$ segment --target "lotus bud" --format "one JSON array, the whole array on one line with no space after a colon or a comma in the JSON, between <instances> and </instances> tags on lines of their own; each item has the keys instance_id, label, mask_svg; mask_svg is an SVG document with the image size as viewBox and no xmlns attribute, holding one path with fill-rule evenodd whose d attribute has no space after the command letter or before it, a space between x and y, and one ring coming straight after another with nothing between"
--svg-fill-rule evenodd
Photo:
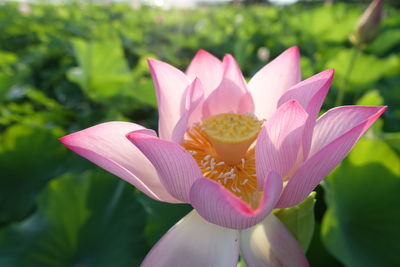
<instances>
[{"instance_id":1,"label":"lotus bud","mask_svg":"<svg viewBox=\"0 0 400 267\"><path fill-rule=\"evenodd\" d=\"M383 13L383 0L374 0L365 11L359 21L354 31L350 34L349 38L352 43L356 46L360 48L369 43L373 41L377 36L380 23Z\"/></svg>"}]
</instances>

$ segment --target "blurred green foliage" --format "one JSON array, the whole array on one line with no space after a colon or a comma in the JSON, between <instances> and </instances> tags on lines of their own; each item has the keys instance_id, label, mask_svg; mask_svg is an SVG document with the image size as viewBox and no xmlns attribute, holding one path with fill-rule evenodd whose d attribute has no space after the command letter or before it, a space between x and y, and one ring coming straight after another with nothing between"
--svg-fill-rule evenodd
<instances>
[{"instance_id":1,"label":"blurred green foliage","mask_svg":"<svg viewBox=\"0 0 400 267\"><path fill-rule=\"evenodd\" d=\"M191 209L185 205L170 205L149 199L132 187L68 151L56 140L63 135L104 121L117 120L132 121L154 129L158 126L155 95L146 60L150 57L165 61L184 70L197 50L203 48L221 58L226 53L232 53L237 59L246 77L250 77L261 67L289 46L298 45L302 55L301 60L303 79L327 68L335 68L336 73L333 85L323 107L324 111L334 106L340 88L344 93L343 104L388 105L388 110L350 155L329 177L323 189L318 187L314 236L307 254L312 266L373 266L393 266L399 262L399 200L398 196L400 176L400 11L387 7L377 39L357 54L352 71L348 71L353 49L348 38L365 6L345 4L330 5L252 6L200 8L189 10L164 10L145 7L139 8L125 4L97 5L77 2L63 5L0 3L0 266L137 266L150 248L170 227ZM311 228L307 228L307 234L299 238L304 246L308 246ZM289 219L286 224L294 233L302 227ZM310 221L311 211L303 218L298 210L294 209L302 219ZM285 213L281 212L281 219L285 222Z\"/></svg>"}]
</instances>

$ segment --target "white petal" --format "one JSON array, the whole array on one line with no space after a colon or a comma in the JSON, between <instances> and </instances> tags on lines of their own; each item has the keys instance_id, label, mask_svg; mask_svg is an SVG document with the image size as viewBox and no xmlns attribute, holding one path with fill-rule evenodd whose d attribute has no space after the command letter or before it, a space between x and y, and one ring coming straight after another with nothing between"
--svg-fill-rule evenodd
<instances>
[{"instance_id":1,"label":"white petal","mask_svg":"<svg viewBox=\"0 0 400 267\"><path fill-rule=\"evenodd\" d=\"M240 244L243 256L246 263L249 267L304 267L309 266L306 258L300 246L293 236L281 222L271 213L263 222L251 228L241 231L240 236Z\"/></svg>"},{"instance_id":2,"label":"white petal","mask_svg":"<svg viewBox=\"0 0 400 267\"><path fill-rule=\"evenodd\" d=\"M204 220L197 212L193 210L167 232L157 244L152 249L148 254L141 266L146 267L233 267L237 264L239 249L238 231L225 228L212 224Z\"/></svg>"}]
</instances>

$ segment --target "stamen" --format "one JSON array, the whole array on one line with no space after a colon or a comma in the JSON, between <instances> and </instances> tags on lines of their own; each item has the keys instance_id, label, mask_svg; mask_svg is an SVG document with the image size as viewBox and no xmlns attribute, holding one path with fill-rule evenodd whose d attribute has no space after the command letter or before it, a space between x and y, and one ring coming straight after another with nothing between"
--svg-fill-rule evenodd
<instances>
[{"instance_id":1,"label":"stamen","mask_svg":"<svg viewBox=\"0 0 400 267\"><path fill-rule=\"evenodd\" d=\"M206 132L208 128L205 124L196 124L187 131L182 146L189 151L192 156L198 164L201 171L206 178L213 180L247 203L253 208L256 208L260 199L257 187L254 146L250 146L253 140L247 141L248 144L238 143L230 143L224 144L229 148L222 151L220 147L216 147L214 142ZM224 117L228 118L232 118L233 124L237 123L239 126L241 116L249 118L242 127L249 127L246 125L258 124L260 127L260 122L253 116L249 115L245 115L227 114L220 117L222 121L215 125L215 132L219 128L221 136L225 136L231 140L238 140L234 138L248 135L245 130L242 134L238 125L235 129L230 120L224 122ZM231 133L230 135L226 135L221 125L228 128ZM254 139L259 132L257 130ZM234 149L229 150L230 147ZM234 155L233 159L231 155Z\"/></svg>"},{"instance_id":2,"label":"stamen","mask_svg":"<svg viewBox=\"0 0 400 267\"><path fill-rule=\"evenodd\" d=\"M256 138L261 129L262 121L257 120L254 116L244 114L224 113L212 116L204 120L203 123L204 132L213 146L219 157L224 159L228 164L235 165L241 162L248 149Z\"/></svg>"}]
</instances>

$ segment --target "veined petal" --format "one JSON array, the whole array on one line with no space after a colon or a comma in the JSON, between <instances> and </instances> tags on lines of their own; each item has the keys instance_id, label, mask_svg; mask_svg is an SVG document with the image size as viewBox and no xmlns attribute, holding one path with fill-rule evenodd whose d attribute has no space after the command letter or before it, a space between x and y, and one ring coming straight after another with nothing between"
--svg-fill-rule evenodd
<instances>
[{"instance_id":1,"label":"veined petal","mask_svg":"<svg viewBox=\"0 0 400 267\"><path fill-rule=\"evenodd\" d=\"M125 122L109 122L97 125L75 133L62 137L60 140L64 145L78 154L133 185L150 197L157 200L174 203L180 202L169 194L159 180L156 170L147 158L125 138L126 134L133 131L138 131L144 134L148 134L155 135L155 132L133 123Z\"/></svg>"},{"instance_id":2,"label":"veined petal","mask_svg":"<svg viewBox=\"0 0 400 267\"><path fill-rule=\"evenodd\" d=\"M181 117L181 116L184 111L184 94L190 84L190 81L183 72L166 63L153 59L149 59L148 62L156 90L159 114L159 132L160 138L171 141L173 129Z\"/></svg>"},{"instance_id":3,"label":"veined petal","mask_svg":"<svg viewBox=\"0 0 400 267\"><path fill-rule=\"evenodd\" d=\"M157 244L150 251L140 267L169 267L173 266L180 267L184 267L188 266L193 267L236 267L239 253L238 231L225 228L209 223L199 216L196 211L192 211L167 232Z\"/></svg>"},{"instance_id":4,"label":"veined petal","mask_svg":"<svg viewBox=\"0 0 400 267\"><path fill-rule=\"evenodd\" d=\"M304 267L310 266L309 265L303 251L293 236L279 220L271 213L263 222L251 228L240 231L240 245L243 257L247 265L253 267L275 267L277 266Z\"/></svg>"},{"instance_id":5,"label":"veined petal","mask_svg":"<svg viewBox=\"0 0 400 267\"><path fill-rule=\"evenodd\" d=\"M221 226L236 229L244 229L253 226L263 220L273 209L280 195L282 187L282 179L276 172L271 172L266 180L264 188L263 195L258 208L255 210L251 209L247 204L235 196L219 184L207 178L201 178L194 182L190 192L190 202L199 214L208 221Z\"/></svg>"},{"instance_id":6,"label":"veined petal","mask_svg":"<svg viewBox=\"0 0 400 267\"><path fill-rule=\"evenodd\" d=\"M341 106L329 110L318 119L313 134L310 155L312 155L325 146L337 138L361 124L366 124L366 129L385 111L387 107L371 106Z\"/></svg>"},{"instance_id":7,"label":"veined petal","mask_svg":"<svg viewBox=\"0 0 400 267\"><path fill-rule=\"evenodd\" d=\"M186 75L193 81L196 77L200 79L204 87L204 96L206 97L220 84L223 75L223 71L222 62L217 58L211 54L203 50L199 50L194 57L186 71Z\"/></svg>"},{"instance_id":8,"label":"veined petal","mask_svg":"<svg viewBox=\"0 0 400 267\"><path fill-rule=\"evenodd\" d=\"M296 205L304 199L337 164L341 162L361 136L384 111L387 107L346 106L348 107L340 107L329 111L322 117L318 120L313 139L317 137L315 145L320 149L314 152L313 147L311 157L300 167L289 181L285 188L279 201L277 207L282 208Z\"/></svg>"},{"instance_id":9,"label":"veined petal","mask_svg":"<svg viewBox=\"0 0 400 267\"><path fill-rule=\"evenodd\" d=\"M252 94L255 106L255 115L260 119L268 119L278 107L278 101L284 92L301 80L301 76L299 59L300 57L298 47L291 47L285 51L275 59L258 71L249 82L248 87L249 90Z\"/></svg>"},{"instance_id":10,"label":"veined petal","mask_svg":"<svg viewBox=\"0 0 400 267\"><path fill-rule=\"evenodd\" d=\"M189 202L189 192L193 183L202 176L202 174L193 157L183 148L179 145L175 143L156 138L156 137L133 132L126 136L148 159L156 169L162 183L171 195L184 202Z\"/></svg>"},{"instance_id":11,"label":"veined petal","mask_svg":"<svg viewBox=\"0 0 400 267\"><path fill-rule=\"evenodd\" d=\"M256 147L256 158L257 184L259 189L263 188L264 184L263 178L271 171L275 171L282 177L288 174L290 170L294 167L299 155L303 136L303 132L306 121L308 117L307 113L296 100L291 100L280 106L276 112L272 115L258 135Z\"/></svg>"},{"instance_id":12,"label":"veined petal","mask_svg":"<svg viewBox=\"0 0 400 267\"><path fill-rule=\"evenodd\" d=\"M203 100L204 91L201 82L197 77L194 80L187 90L185 97L185 110L181 117L175 126L173 130L172 137L172 141L179 144L181 143L188 126L192 125L195 122L201 122L201 111L199 105Z\"/></svg>"},{"instance_id":13,"label":"veined petal","mask_svg":"<svg viewBox=\"0 0 400 267\"><path fill-rule=\"evenodd\" d=\"M292 99L297 100L302 107L306 110L309 116L308 117L303 138L302 151L303 149L303 158L306 159L308 155L311 144L311 140L316 120L321 107L331 84L333 77L334 73L334 69L329 69L313 76L295 85L288 90L283 95L279 100L278 105L279 106Z\"/></svg>"}]
</instances>

